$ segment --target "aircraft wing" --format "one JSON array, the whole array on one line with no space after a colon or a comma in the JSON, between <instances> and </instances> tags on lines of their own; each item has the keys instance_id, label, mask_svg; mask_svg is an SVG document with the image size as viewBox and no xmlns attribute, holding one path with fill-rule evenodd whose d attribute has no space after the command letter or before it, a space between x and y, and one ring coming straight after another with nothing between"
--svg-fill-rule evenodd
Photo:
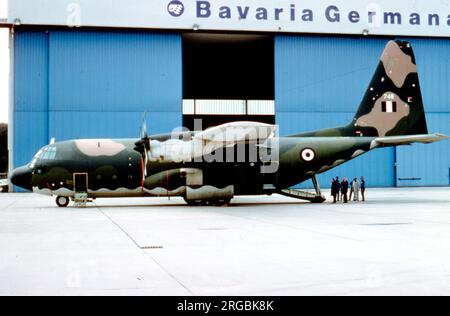
<instances>
[{"instance_id":1,"label":"aircraft wing","mask_svg":"<svg viewBox=\"0 0 450 316\"><path fill-rule=\"evenodd\" d=\"M276 126L273 125L255 122L247 122L243 121L241 122L236 122L224 124L216 127L210 128L202 132L195 134L193 138L197 140L201 140L207 143L216 143L235 144L243 142L254 142L261 143L274 136Z\"/></svg>"},{"instance_id":2,"label":"aircraft wing","mask_svg":"<svg viewBox=\"0 0 450 316\"><path fill-rule=\"evenodd\" d=\"M276 126L257 122L247 122L235 122L213 127L201 132L195 133L189 141L185 141L177 138L163 141L152 140L150 146L149 154L152 161L171 161L180 162L191 161L199 157L210 154L219 149L233 147L238 144L245 144L252 143L258 145L265 143L269 139L274 137Z\"/></svg>"},{"instance_id":3,"label":"aircraft wing","mask_svg":"<svg viewBox=\"0 0 450 316\"><path fill-rule=\"evenodd\" d=\"M427 144L436 142L450 138L448 136L437 133L433 133L435 134L417 135L398 136L386 137L380 137L375 139L374 142L379 146L388 146L403 145L407 145L413 143L422 143Z\"/></svg>"}]
</instances>

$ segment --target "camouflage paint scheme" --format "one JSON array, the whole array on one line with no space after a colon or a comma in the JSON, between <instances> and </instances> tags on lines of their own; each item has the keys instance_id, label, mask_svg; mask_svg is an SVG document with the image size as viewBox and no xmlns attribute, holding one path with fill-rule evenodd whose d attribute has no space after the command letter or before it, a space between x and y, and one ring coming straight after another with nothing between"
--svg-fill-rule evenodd
<instances>
[{"instance_id":1,"label":"camouflage paint scheme","mask_svg":"<svg viewBox=\"0 0 450 316\"><path fill-rule=\"evenodd\" d=\"M204 201L229 202L235 195L250 195L271 194L289 188L361 155L375 148L408 144L414 142L431 143L448 137L438 134L428 134L414 55L410 43L391 40L387 45L369 87L353 120L346 126L277 138L267 137L256 144L247 144L247 150L252 146L270 148L277 146L279 150L278 161L271 161L279 166L277 173L260 173L263 161L252 162L213 162L177 160L162 156L154 155L157 147L172 141L170 134L151 136L147 139L101 140L74 140L51 144L43 148L30 165L16 169L11 180L14 184L39 193L64 197L74 197L75 175L79 173L87 174L87 189L89 197L170 196L183 196L188 203L201 205ZM186 143L195 141L196 133L181 133L174 144L180 148ZM238 144L227 144L228 150ZM146 140L149 145L142 147Z\"/></svg>"},{"instance_id":2,"label":"camouflage paint scheme","mask_svg":"<svg viewBox=\"0 0 450 316\"><path fill-rule=\"evenodd\" d=\"M360 106L352 122L348 126L295 135L301 137L328 136L369 136L373 137L403 135L423 135L428 133L419 81L414 54L410 42L390 41L386 46L371 82L364 96ZM383 113L380 109L382 101L393 101L398 103L400 111L396 113Z\"/></svg>"}]
</instances>

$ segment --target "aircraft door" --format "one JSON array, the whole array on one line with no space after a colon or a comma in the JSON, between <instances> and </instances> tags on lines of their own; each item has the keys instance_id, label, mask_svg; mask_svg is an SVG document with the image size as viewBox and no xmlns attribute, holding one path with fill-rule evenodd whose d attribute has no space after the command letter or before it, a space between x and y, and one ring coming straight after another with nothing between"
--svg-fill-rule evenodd
<instances>
[{"instance_id":1,"label":"aircraft door","mask_svg":"<svg viewBox=\"0 0 450 316\"><path fill-rule=\"evenodd\" d=\"M74 177L74 189L75 193L88 193L88 174L86 173L75 173L73 177Z\"/></svg>"}]
</instances>

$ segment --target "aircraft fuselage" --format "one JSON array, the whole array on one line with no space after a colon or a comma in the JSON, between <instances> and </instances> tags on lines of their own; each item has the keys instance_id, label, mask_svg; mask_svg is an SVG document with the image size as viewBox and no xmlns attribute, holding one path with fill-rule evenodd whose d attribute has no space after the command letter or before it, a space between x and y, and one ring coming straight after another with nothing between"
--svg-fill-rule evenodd
<instances>
[{"instance_id":1,"label":"aircraft fuselage","mask_svg":"<svg viewBox=\"0 0 450 316\"><path fill-rule=\"evenodd\" d=\"M73 140L49 145L43 148L26 168L31 175L30 187L33 191L41 194L73 197L76 191L86 189L90 197L163 196L182 196L186 194L186 187L197 189L206 186L221 189L233 185L233 195L249 195L270 194L308 180L313 176L333 168L370 150L373 137L331 137L291 138L287 137L273 140L267 144L277 143L279 150L277 161L263 162L259 158L255 161L249 161L250 147L246 147L246 159L239 160L236 155L231 159L218 162L193 161L187 162L174 162L161 157L157 160L148 161L145 176L144 159L134 148L136 139L120 140ZM191 184L185 180L190 172L198 176ZM273 172L261 172L263 166L270 164ZM224 150L237 151L235 147ZM84 181L88 182L84 189Z\"/></svg>"}]
</instances>

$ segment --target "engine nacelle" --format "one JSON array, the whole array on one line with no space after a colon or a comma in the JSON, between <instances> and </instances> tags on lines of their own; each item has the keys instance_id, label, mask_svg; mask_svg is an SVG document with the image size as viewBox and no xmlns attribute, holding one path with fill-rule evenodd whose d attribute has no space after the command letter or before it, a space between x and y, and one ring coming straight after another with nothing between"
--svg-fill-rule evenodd
<instances>
[{"instance_id":1,"label":"engine nacelle","mask_svg":"<svg viewBox=\"0 0 450 316\"><path fill-rule=\"evenodd\" d=\"M186 179L183 175L181 169L172 169L174 170L169 170L158 173L150 176L146 178L144 184L144 188L151 191L159 189L168 191L173 191L185 186L186 186Z\"/></svg>"}]
</instances>

